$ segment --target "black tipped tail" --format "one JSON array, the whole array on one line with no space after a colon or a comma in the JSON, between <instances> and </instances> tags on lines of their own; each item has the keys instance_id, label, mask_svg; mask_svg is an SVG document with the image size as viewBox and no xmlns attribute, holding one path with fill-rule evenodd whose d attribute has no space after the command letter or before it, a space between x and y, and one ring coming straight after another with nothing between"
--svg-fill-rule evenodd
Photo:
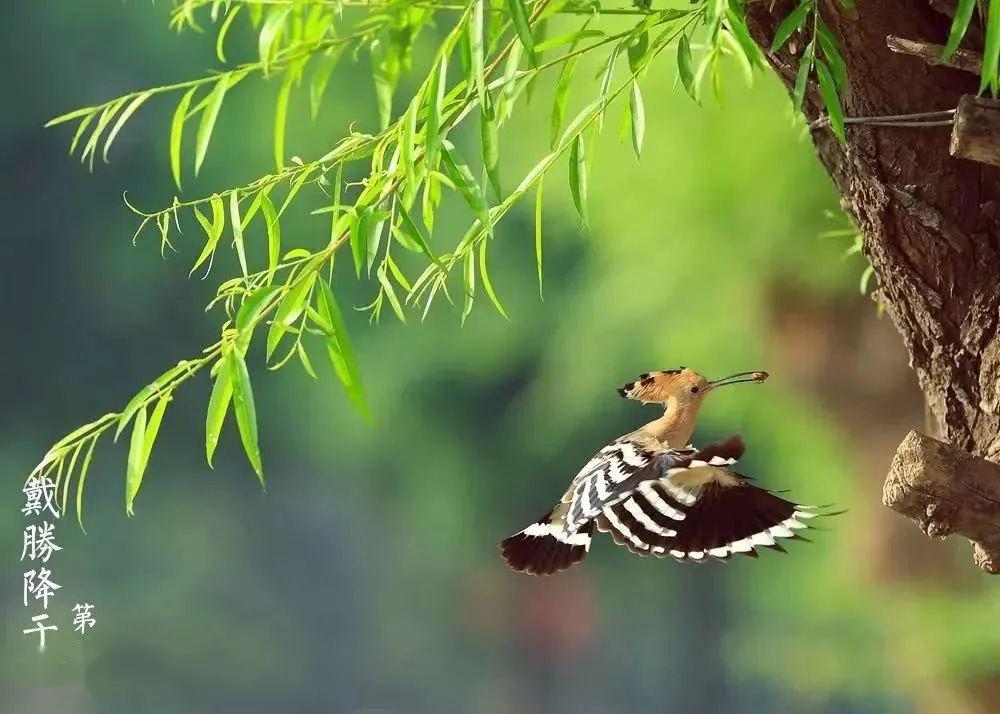
<instances>
[{"instance_id":1,"label":"black tipped tail","mask_svg":"<svg viewBox=\"0 0 1000 714\"><path fill-rule=\"evenodd\" d=\"M566 569L583 560L589 549L594 523L589 523L575 533L566 533L559 524L554 524L546 517L502 541L500 545L501 554L511 569L520 572L536 575L548 575Z\"/></svg>"}]
</instances>

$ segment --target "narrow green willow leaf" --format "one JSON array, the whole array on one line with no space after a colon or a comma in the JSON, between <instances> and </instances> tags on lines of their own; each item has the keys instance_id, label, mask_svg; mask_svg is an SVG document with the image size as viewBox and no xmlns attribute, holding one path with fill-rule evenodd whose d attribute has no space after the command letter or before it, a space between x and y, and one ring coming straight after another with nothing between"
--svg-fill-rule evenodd
<instances>
[{"instance_id":1,"label":"narrow green willow leaf","mask_svg":"<svg viewBox=\"0 0 1000 714\"><path fill-rule=\"evenodd\" d=\"M463 266L463 307L461 315L461 321L463 325L466 319L471 312L473 306L475 293L475 257L474 250L470 250L465 256Z\"/></svg>"},{"instance_id":2,"label":"narrow green willow leaf","mask_svg":"<svg viewBox=\"0 0 1000 714\"><path fill-rule=\"evenodd\" d=\"M841 93L847 89L847 74L846 65L840 53L836 39L823 20L817 16L817 34L820 48L822 49L824 58L838 89Z\"/></svg>"},{"instance_id":3,"label":"narrow green willow leaf","mask_svg":"<svg viewBox=\"0 0 1000 714\"><path fill-rule=\"evenodd\" d=\"M793 95L793 106L796 112L801 110L808 84L808 79L813 65L815 54L815 46L814 41L808 44L802 55L798 69Z\"/></svg>"},{"instance_id":4,"label":"narrow green willow leaf","mask_svg":"<svg viewBox=\"0 0 1000 714\"><path fill-rule=\"evenodd\" d=\"M385 263L386 262L392 275L403 289L408 293L412 292L412 287L407 279L391 256L387 256Z\"/></svg>"},{"instance_id":5,"label":"narrow green willow leaf","mask_svg":"<svg viewBox=\"0 0 1000 714\"><path fill-rule=\"evenodd\" d=\"M360 277L362 269L365 265L368 251L368 230L370 223L367 219L367 214L369 209L365 206L359 206L357 210L361 213L353 219L349 235L349 239L357 277Z\"/></svg>"},{"instance_id":6,"label":"narrow green willow leaf","mask_svg":"<svg viewBox=\"0 0 1000 714\"><path fill-rule=\"evenodd\" d=\"M138 412L134 421L127 462L126 473L126 497L125 501L126 513L129 517L133 515L132 505L135 495L140 487L144 469L143 459L147 417L146 407L142 407Z\"/></svg>"},{"instance_id":7,"label":"narrow green willow leaf","mask_svg":"<svg viewBox=\"0 0 1000 714\"><path fill-rule=\"evenodd\" d=\"M523 0L507 0L508 8L520 43L532 66L537 66L537 58L535 52L535 40L533 36L530 24L529 15Z\"/></svg>"},{"instance_id":8,"label":"narrow green willow leaf","mask_svg":"<svg viewBox=\"0 0 1000 714\"><path fill-rule=\"evenodd\" d=\"M982 71L979 92L983 92L990 85L996 95L998 64L1000 60L1000 2L989 2L986 21L986 35L984 45Z\"/></svg>"},{"instance_id":9,"label":"narrow green willow leaf","mask_svg":"<svg viewBox=\"0 0 1000 714\"><path fill-rule=\"evenodd\" d=\"M334 192L331 215L331 242L338 240L345 231L349 231L352 224L351 220L347 215L341 217L343 207L341 197L343 182L343 163L338 165L334 181ZM330 265L332 270L333 262L333 257L332 255Z\"/></svg>"},{"instance_id":10,"label":"narrow green willow leaf","mask_svg":"<svg viewBox=\"0 0 1000 714\"><path fill-rule=\"evenodd\" d=\"M645 114L643 102L638 82L633 79L630 101L631 135L633 149L637 159L640 158L645 134Z\"/></svg>"},{"instance_id":11,"label":"narrow green willow leaf","mask_svg":"<svg viewBox=\"0 0 1000 714\"><path fill-rule=\"evenodd\" d=\"M233 393L233 388L230 370L226 368L224 356L220 361L208 406L206 420L206 456L208 464L212 467L212 459L216 449L221 431Z\"/></svg>"},{"instance_id":12,"label":"narrow green willow leaf","mask_svg":"<svg viewBox=\"0 0 1000 714\"><path fill-rule=\"evenodd\" d=\"M837 91L835 82L825 64L818 59L815 64L820 87L820 91L829 116L831 128L836 135L843 143L846 139L844 117Z\"/></svg>"},{"instance_id":13,"label":"narrow green willow leaf","mask_svg":"<svg viewBox=\"0 0 1000 714\"><path fill-rule=\"evenodd\" d=\"M352 347L342 317L340 309L328 284L324 281L320 281L320 297L319 304L320 312L333 329L332 333L325 340L329 359L336 374L344 386L350 400L363 416L370 421L371 415L367 403L363 386Z\"/></svg>"},{"instance_id":14,"label":"narrow green willow leaf","mask_svg":"<svg viewBox=\"0 0 1000 714\"><path fill-rule=\"evenodd\" d=\"M89 161L89 169L93 171L93 163L98 144L104 131L124 105L126 98L123 97L105 108L100 117L96 126L86 144L81 154L81 161Z\"/></svg>"},{"instance_id":15,"label":"narrow green willow leaf","mask_svg":"<svg viewBox=\"0 0 1000 714\"><path fill-rule=\"evenodd\" d=\"M744 19L734 9L734 4L730 4L726 9L725 15L727 24L730 31L742 50L743 54L753 67L764 67L764 61L759 48L750 34Z\"/></svg>"},{"instance_id":16,"label":"narrow green willow leaf","mask_svg":"<svg viewBox=\"0 0 1000 714\"><path fill-rule=\"evenodd\" d=\"M118 424L114 437L115 442L140 408L144 406L149 399L154 396L179 375L188 368L187 362L183 361L167 370L133 396L118 418ZM58 448L58 444L52 448Z\"/></svg>"},{"instance_id":17,"label":"narrow green willow leaf","mask_svg":"<svg viewBox=\"0 0 1000 714\"><path fill-rule=\"evenodd\" d=\"M421 228L415 221L401 202L398 206L403 223L407 231L427 258L437 265L443 271L444 267L439 258L434 254L429 245L428 239Z\"/></svg>"},{"instance_id":18,"label":"narrow green willow leaf","mask_svg":"<svg viewBox=\"0 0 1000 714\"><path fill-rule=\"evenodd\" d=\"M203 111L196 138L195 175L197 176L206 155L211 137L228 88L229 76L224 74L218 81L208 97L206 107Z\"/></svg>"},{"instance_id":19,"label":"narrow green willow leaf","mask_svg":"<svg viewBox=\"0 0 1000 714\"><path fill-rule=\"evenodd\" d=\"M501 120L506 121L511 115L518 95L523 84L515 80L520 64L522 49L520 44L513 45L506 62L501 91L500 109L499 113Z\"/></svg>"},{"instance_id":20,"label":"narrow green willow leaf","mask_svg":"<svg viewBox=\"0 0 1000 714\"><path fill-rule=\"evenodd\" d=\"M276 40L284 28L286 18L294 8L290 5L271 9L260 31L258 38L258 49L260 61L266 74L268 70L274 44Z\"/></svg>"},{"instance_id":21,"label":"narrow green willow leaf","mask_svg":"<svg viewBox=\"0 0 1000 714\"><path fill-rule=\"evenodd\" d=\"M376 52L377 45L372 47L373 78L375 87L377 108L379 117L379 128L383 131L388 128L392 114L392 101L398 79L399 67L399 61L397 48L391 45L387 50Z\"/></svg>"},{"instance_id":22,"label":"narrow green willow leaf","mask_svg":"<svg viewBox=\"0 0 1000 714\"><path fill-rule=\"evenodd\" d=\"M281 252L281 235L280 222L274 205L268 196L264 196L261 202L261 209L265 219L267 232L268 246L268 269L273 276L280 258Z\"/></svg>"},{"instance_id":23,"label":"narrow green willow leaf","mask_svg":"<svg viewBox=\"0 0 1000 714\"><path fill-rule=\"evenodd\" d=\"M400 154L400 159L406 174L407 189L413 191L417 185L416 161L414 155L414 150L417 138L417 122L418 112L421 102L420 94L412 100L401 122L401 130L399 142Z\"/></svg>"},{"instance_id":24,"label":"narrow green willow leaf","mask_svg":"<svg viewBox=\"0 0 1000 714\"><path fill-rule=\"evenodd\" d=\"M238 349L229 352L228 363L232 385L232 395L233 407L244 450L263 488L264 482L260 449L259 445L257 419L254 398L246 364L243 356Z\"/></svg>"},{"instance_id":25,"label":"narrow green willow leaf","mask_svg":"<svg viewBox=\"0 0 1000 714\"><path fill-rule=\"evenodd\" d=\"M642 63L649 49L649 40L648 31L644 29L640 30L636 29L629 38L627 44L627 56L631 72L637 75L641 69ZM639 27L644 27L643 23Z\"/></svg>"},{"instance_id":26,"label":"narrow green willow leaf","mask_svg":"<svg viewBox=\"0 0 1000 714\"><path fill-rule=\"evenodd\" d=\"M574 204L585 225L588 223L587 210L586 205L587 191L586 161L583 134L577 136L572 146L569 159L569 176L571 193Z\"/></svg>"},{"instance_id":27,"label":"narrow green willow leaf","mask_svg":"<svg viewBox=\"0 0 1000 714\"><path fill-rule=\"evenodd\" d=\"M535 220L535 255L537 271L539 294L540 300L544 301L543 288L543 189L544 177L539 177L538 185L536 196L534 216Z\"/></svg>"},{"instance_id":28,"label":"narrow green willow leaf","mask_svg":"<svg viewBox=\"0 0 1000 714\"><path fill-rule=\"evenodd\" d=\"M691 53L690 45L686 35L681 35L680 39L677 46L677 57L678 75L682 85L689 96L696 101L698 101L697 91L694 82L693 59Z\"/></svg>"},{"instance_id":29,"label":"narrow green willow leaf","mask_svg":"<svg viewBox=\"0 0 1000 714\"><path fill-rule=\"evenodd\" d=\"M788 41L792 34L803 26L806 20L808 14L814 7L815 0L801 0L800 4L793 10L789 14L778 26L775 32L771 47L771 52L776 52Z\"/></svg>"},{"instance_id":30,"label":"narrow green willow leaf","mask_svg":"<svg viewBox=\"0 0 1000 714\"><path fill-rule=\"evenodd\" d=\"M484 167L488 181L497 200L502 200L502 190L499 171L499 118L491 105L480 112L480 134Z\"/></svg>"},{"instance_id":31,"label":"narrow green willow leaf","mask_svg":"<svg viewBox=\"0 0 1000 714\"><path fill-rule=\"evenodd\" d=\"M270 358L288 327L292 325L302 313L308 303L308 299L316 277L315 273L312 273L302 279L287 293L278 306L267 337L266 356Z\"/></svg>"},{"instance_id":32,"label":"narrow green willow leaf","mask_svg":"<svg viewBox=\"0 0 1000 714\"><path fill-rule=\"evenodd\" d=\"M210 203L212 210L212 233L217 241L221 236L225 225L225 210L223 200L218 194L214 194L210 199Z\"/></svg>"},{"instance_id":33,"label":"narrow green willow leaf","mask_svg":"<svg viewBox=\"0 0 1000 714\"><path fill-rule=\"evenodd\" d=\"M442 152L446 173L474 213L479 219L481 225L489 232L493 232L489 216L489 210L482 190L469 168L455 147L443 143Z\"/></svg>"},{"instance_id":34,"label":"narrow green willow leaf","mask_svg":"<svg viewBox=\"0 0 1000 714\"><path fill-rule=\"evenodd\" d=\"M63 437L49 448L49 453L54 452L74 442L81 437L110 421L119 419L121 415L114 413L109 413L94 421L79 427Z\"/></svg>"},{"instance_id":35,"label":"narrow green willow leaf","mask_svg":"<svg viewBox=\"0 0 1000 714\"><path fill-rule=\"evenodd\" d=\"M285 143L288 103L295 76L289 74L285 78L279 90L276 104L273 143L276 169L280 171L284 167Z\"/></svg>"},{"instance_id":36,"label":"narrow green willow leaf","mask_svg":"<svg viewBox=\"0 0 1000 714\"><path fill-rule=\"evenodd\" d=\"M429 171L437 168L442 137L441 135L442 116L446 85L447 67L447 57L442 55L436 72L434 73L427 99L426 141L426 156L425 163Z\"/></svg>"},{"instance_id":37,"label":"narrow green willow leaf","mask_svg":"<svg viewBox=\"0 0 1000 714\"><path fill-rule=\"evenodd\" d=\"M956 7L953 18L948 39L942 53L941 58L946 60L957 50L966 33L976 6L975 0L957 0Z\"/></svg>"},{"instance_id":38,"label":"narrow green willow leaf","mask_svg":"<svg viewBox=\"0 0 1000 714\"><path fill-rule=\"evenodd\" d=\"M58 116L50 120L44 124L44 128L49 128L82 117L95 114L98 107L91 107L80 108Z\"/></svg>"},{"instance_id":39,"label":"narrow green willow leaf","mask_svg":"<svg viewBox=\"0 0 1000 714\"><path fill-rule=\"evenodd\" d=\"M487 251L488 241L482 241L479 250L479 271L485 291L495 308L505 319L510 319L502 304L496 294L488 273L487 264Z\"/></svg>"},{"instance_id":40,"label":"narrow green willow leaf","mask_svg":"<svg viewBox=\"0 0 1000 714\"><path fill-rule=\"evenodd\" d=\"M388 211L373 209L366 214L366 218L368 222L366 229L366 238L367 252L366 261L369 275L373 266L378 257L378 253L386 221L389 217Z\"/></svg>"},{"instance_id":41,"label":"narrow green willow leaf","mask_svg":"<svg viewBox=\"0 0 1000 714\"><path fill-rule=\"evenodd\" d=\"M117 121L109 132L104 147L102 157L104 162L108 162L108 154L113 142L127 121L144 102L150 98L152 94L148 92L143 92L133 99L119 116Z\"/></svg>"},{"instance_id":42,"label":"narrow green willow leaf","mask_svg":"<svg viewBox=\"0 0 1000 714\"><path fill-rule=\"evenodd\" d=\"M553 98L553 108L551 118L551 147L555 147L559 139L560 133L564 119L570 91L579 56L574 56L567 60L561 70Z\"/></svg>"},{"instance_id":43,"label":"narrow green willow leaf","mask_svg":"<svg viewBox=\"0 0 1000 714\"><path fill-rule=\"evenodd\" d=\"M256 290L244 300L237 314L235 325L238 332L237 345L241 352L245 352L262 313L271 305L282 289L280 286L265 285Z\"/></svg>"},{"instance_id":44,"label":"narrow green willow leaf","mask_svg":"<svg viewBox=\"0 0 1000 714\"><path fill-rule=\"evenodd\" d=\"M140 409L144 409L146 402L159 390L155 382L146 386L135 395L126 406L121 415L115 432L114 441L116 441L133 417L138 413Z\"/></svg>"},{"instance_id":45,"label":"narrow green willow leaf","mask_svg":"<svg viewBox=\"0 0 1000 714\"><path fill-rule=\"evenodd\" d=\"M242 229L242 221L239 210L239 201L237 189L230 192L230 200L229 204L231 229L233 234L234 243L243 276L246 278L249 272L246 258L244 241Z\"/></svg>"},{"instance_id":46,"label":"narrow green willow leaf","mask_svg":"<svg viewBox=\"0 0 1000 714\"><path fill-rule=\"evenodd\" d=\"M484 70L484 39L485 29L484 25L487 0L473 0L471 17L468 25L470 57L470 71L481 106L485 106L487 102L486 85Z\"/></svg>"},{"instance_id":47,"label":"narrow green willow leaf","mask_svg":"<svg viewBox=\"0 0 1000 714\"><path fill-rule=\"evenodd\" d=\"M84 117L84 119L79 123L71 141L68 154L73 155L80 140L86 131L91 122L93 121L96 115L92 113Z\"/></svg>"},{"instance_id":48,"label":"narrow green willow leaf","mask_svg":"<svg viewBox=\"0 0 1000 714\"><path fill-rule=\"evenodd\" d=\"M167 407L172 398L168 392L160 397L147 423L145 431L141 468L143 474L148 466L150 456L156 439ZM138 490L138 483L135 491L131 495L132 499Z\"/></svg>"},{"instance_id":49,"label":"narrow green willow leaf","mask_svg":"<svg viewBox=\"0 0 1000 714\"><path fill-rule=\"evenodd\" d=\"M253 219L259 211L264 197L268 196L274 184L271 184L262 189L256 191L248 209L243 214L241 227L244 232L251 223ZM251 194L247 192L243 197L247 197Z\"/></svg>"},{"instance_id":50,"label":"narrow green willow leaf","mask_svg":"<svg viewBox=\"0 0 1000 714\"><path fill-rule=\"evenodd\" d=\"M334 69L338 63L345 46L341 45L330 49L319 56L319 61L312 74L310 82L310 108L311 118L315 119L319 112L320 106L331 76Z\"/></svg>"},{"instance_id":51,"label":"narrow green willow leaf","mask_svg":"<svg viewBox=\"0 0 1000 714\"><path fill-rule=\"evenodd\" d=\"M211 257L217 248L218 242L221 237L224 226L224 209L221 197L214 195L211 199L211 205L213 212L213 218L211 223L201 212L196 205L193 209L195 216L206 232L207 238L204 248L189 273L190 276L203 262Z\"/></svg>"},{"instance_id":52,"label":"narrow green willow leaf","mask_svg":"<svg viewBox=\"0 0 1000 714\"><path fill-rule=\"evenodd\" d=\"M401 220L399 223L391 226L391 234L396 241L407 250L411 252L418 253L422 252L419 243L412 237L406 225ZM389 256L385 257L388 261Z\"/></svg>"},{"instance_id":53,"label":"narrow green willow leaf","mask_svg":"<svg viewBox=\"0 0 1000 714\"><path fill-rule=\"evenodd\" d=\"M220 62L225 63L227 62L224 51L224 45L226 36L242 5L236 4L230 8L219 30L216 41L216 54Z\"/></svg>"},{"instance_id":54,"label":"narrow green willow leaf","mask_svg":"<svg viewBox=\"0 0 1000 714\"><path fill-rule=\"evenodd\" d=\"M287 194L278 211L279 218L291 203L306 181L314 169L312 168L308 168L299 172L297 178L293 181Z\"/></svg>"},{"instance_id":55,"label":"narrow green willow leaf","mask_svg":"<svg viewBox=\"0 0 1000 714\"><path fill-rule=\"evenodd\" d=\"M309 376L315 380L319 379L318 378L312 365L311 361L305 348L304 344L301 340L296 343L296 351L303 368Z\"/></svg>"},{"instance_id":56,"label":"narrow green willow leaf","mask_svg":"<svg viewBox=\"0 0 1000 714\"><path fill-rule=\"evenodd\" d=\"M198 87L192 87L182 97L177 106L172 119L169 143L170 160L172 173L177 188L181 191L181 154L183 129L193 97Z\"/></svg>"},{"instance_id":57,"label":"narrow green willow leaf","mask_svg":"<svg viewBox=\"0 0 1000 714\"><path fill-rule=\"evenodd\" d=\"M83 526L82 518L83 502L83 495L85 483L97 439L93 438L90 442L81 467L77 483L76 504L77 520L82 531L86 532Z\"/></svg>"},{"instance_id":58,"label":"narrow green willow leaf","mask_svg":"<svg viewBox=\"0 0 1000 714\"><path fill-rule=\"evenodd\" d=\"M603 113L605 105L603 100L598 99L582 109L567 126L559 140L557 148L563 149L576 139L585 126L593 120L595 115ZM559 152L552 152L535 165L537 168L547 162L552 156ZM534 169L527 175L532 175L536 169Z\"/></svg>"},{"instance_id":59,"label":"narrow green willow leaf","mask_svg":"<svg viewBox=\"0 0 1000 714\"><path fill-rule=\"evenodd\" d=\"M399 320L402 324L406 324L405 315L391 282L386 274L384 265L377 270L377 278L383 289L383 293L386 295L393 310Z\"/></svg>"},{"instance_id":60,"label":"narrow green willow leaf","mask_svg":"<svg viewBox=\"0 0 1000 714\"><path fill-rule=\"evenodd\" d=\"M751 57L747 55L745 50L730 31L723 29L720 33L724 43L728 48L739 64L745 80L748 86L752 86L754 81L753 64Z\"/></svg>"}]
</instances>

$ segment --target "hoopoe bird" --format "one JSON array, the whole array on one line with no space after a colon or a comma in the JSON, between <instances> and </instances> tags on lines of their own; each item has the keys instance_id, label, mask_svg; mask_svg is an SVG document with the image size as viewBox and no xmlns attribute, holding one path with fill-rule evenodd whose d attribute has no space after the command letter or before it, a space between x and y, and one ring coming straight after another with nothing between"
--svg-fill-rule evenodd
<instances>
[{"instance_id":1,"label":"hoopoe bird","mask_svg":"<svg viewBox=\"0 0 1000 714\"><path fill-rule=\"evenodd\" d=\"M513 570L538 575L553 574L583 560L588 552L594 530L610 533L614 541L641 556L672 557L679 561L729 560L735 553L756 557L756 547L767 547L786 552L776 539L795 538L819 512L783 499L749 482L749 478L731 470L744 452L744 442L738 435L696 450L690 443L700 408L707 395L724 386L742 383L760 383L768 379L768 372L741 372L712 382L691 369L683 368L647 373L618 390L621 397L664 406L664 415L605 446L580 470L557 505L534 524L500 542L501 555Z\"/></svg>"}]
</instances>

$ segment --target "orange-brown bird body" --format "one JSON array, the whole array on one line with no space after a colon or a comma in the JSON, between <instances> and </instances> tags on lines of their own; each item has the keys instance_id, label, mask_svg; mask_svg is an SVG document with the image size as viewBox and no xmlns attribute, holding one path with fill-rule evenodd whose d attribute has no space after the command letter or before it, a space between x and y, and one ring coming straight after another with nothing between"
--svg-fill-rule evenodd
<instances>
[{"instance_id":1,"label":"orange-brown bird body","mask_svg":"<svg viewBox=\"0 0 1000 714\"><path fill-rule=\"evenodd\" d=\"M736 553L756 556L755 548L761 546L783 550L775 539L802 537L797 534L816 513L753 485L746 478L730 469L744 453L744 443L738 436L697 450L689 444L704 397L719 387L744 382L764 382L767 372L747 372L712 381L687 368L647 373L618 390L622 397L664 405L664 415L606 445L580 470L557 505L540 520L501 542L501 553L512 569L533 574L547 574L562 570L585 558L594 529L610 533L617 543L640 555L671 556L680 561L727 560Z\"/></svg>"}]
</instances>

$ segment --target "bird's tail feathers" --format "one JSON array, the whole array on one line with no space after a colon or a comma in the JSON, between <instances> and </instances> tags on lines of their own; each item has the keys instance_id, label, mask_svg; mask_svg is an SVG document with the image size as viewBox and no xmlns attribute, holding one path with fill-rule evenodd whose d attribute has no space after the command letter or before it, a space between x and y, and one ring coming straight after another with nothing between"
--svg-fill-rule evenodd
<instances>
[{"instance_id":1,"label":"bird's tail feathers","mask_svg":"<svg viewBox=\"0 0 1000 714\"><path fill-rule=\"evenodd\" d=\"M520 572L537 575L547 575L566 569L583 560L589 550L593 525L591 521L572 534L565 531L563 518L553 519L551 511L541 519L519 532L503 540L500 545L501 554L511 569Z\"/></svg>"}]
</instances>

